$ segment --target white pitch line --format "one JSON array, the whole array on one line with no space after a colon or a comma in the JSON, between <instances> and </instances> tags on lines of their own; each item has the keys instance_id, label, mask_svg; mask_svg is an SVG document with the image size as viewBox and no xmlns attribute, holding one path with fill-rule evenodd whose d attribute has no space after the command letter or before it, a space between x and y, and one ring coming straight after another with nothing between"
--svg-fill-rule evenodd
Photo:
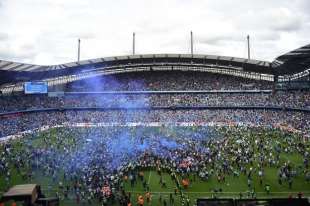
<instances>
[{"instance_id":1,"label":"white pitch line","mask_svg":"<svg viewBox=\"0 0 310 206\"><path fill-rule=\"evenodd\" d=\"M147 183L149 186L151 174L152 171L149 172L148 183Z\"/></svg>"},{"instance_id":2,"label":"white pitch line","mask_svg":"<svg viewBox=\"0 0 310 206\"><path fill-rule=\"evenodd\" d=\"M193 194L211 194L216 192L188 192L184 191L184 193ZM269 194L286 194L295 193L298 191L289 191L287 192L273 192ZM218 194L239 194L239 192L218 192ZM163 194L167 193L171 193L172 192L160 191L152 191L152 193L163 193ZM129 191L127 192L136 193L141 193L141 191ZM256 194L260 194L265 193L267 192L256 192ZM308 194L309 193L310 195L310 191L304 191L304 193ZM246 192L241 192L244 193Z\"/></svg>"}]
</instances>

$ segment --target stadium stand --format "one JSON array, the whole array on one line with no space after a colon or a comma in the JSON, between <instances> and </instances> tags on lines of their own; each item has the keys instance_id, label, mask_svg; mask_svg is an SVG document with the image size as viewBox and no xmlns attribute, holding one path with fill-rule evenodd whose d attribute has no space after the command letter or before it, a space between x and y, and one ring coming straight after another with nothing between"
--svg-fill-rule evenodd
<instances>
[{"instance_id":1,"label":"stadium stand","mask_svg":"<svg viewBox=\"0 0 310 206\"><path fill-rule=\"evenodd\" d=\"M67 95L64 97L48 97L44 95L32 96L8 96L0 97L1 101L1 105L0 112L9 112L22 110L52 108L75 107L104 107L108 108L115 107L122 107L122 105L129 107L153 107L160 106L164 107L175 106L244 106L268 106L310 109L309 92L300 92L292 91L290 92L280 92L276 94L272 94L271 92L265 93L258 92L252 93L231 93L227 92L223 93L216 93L198 94L194 93L156 94L114 94L75 94Z\"/></svg>"},{"instance_id":2,"label":"stadium stand","mask_svg":"<svg viewBox=\"0 0 310 206\"><path fill-rule=\"evenodd\" d=\"M262 89L260 90L272 89L272 82L255 80L225 75L221 75L209 73L199 72L164 71L166 72L152 72L151 76L148 72L137 72L126 74L119 74L111 76L104 76L77 81L67 85L67 91L105 91L109 90L116 91L136 91L142 89L148 91L158 91L197 90L247 90ZM92 84L89 83L95 81L96 83L96 87Z\"/></svg>"},{"instance_id":3,"label":"stadium stand","mask_svg":"<svg viewBox=\"0 0 310 206\"><path fill-rule=\"evenodd\" d=\"M49 185L42 185L45 191L50 187L57 191L57 196L65 203L72 205L95 202L102 205L126 205L137 197L131 197L131 192L138 197L138 202L149 196L134 193L138 187L140 193L149 192L150 178L153 168L155 176L161 178L167 174L169 178L160 179L160 189L167 192L166 197L159 192L156 197L160 201L169 201L172 206L175 197L180 197L179 205L189 204L188 198L198 198L191 193L190 182L197 183L191 178L199 178L202 182L215 181L217 185L229 190L229 182L233 183L246 182L247 196L253 198L258 194L270 195L269 184L287 196L291 191L309 193L310 173L309 168L310 106L309 45L281 56L272 62L208 55L189 55L171 54L139 55L102 58L51 66L44 66L0 61L0 89L2 93L0 100L0 164L1 190L9 188L15 176L22 182L39 181L39 175L51 178L47 181ZM27 95L23 93L25 82L37 82L48 82L48 93ZM212 198L222 193L222 189L215 186L212 190ZM149 176L148 182L143 178L142 172L148 172ZM174 186L166 190L166 183ZM300 191L294 190L295 184ZM298 193L301 198L304 194Z\"/></svg>"}]
</instances>

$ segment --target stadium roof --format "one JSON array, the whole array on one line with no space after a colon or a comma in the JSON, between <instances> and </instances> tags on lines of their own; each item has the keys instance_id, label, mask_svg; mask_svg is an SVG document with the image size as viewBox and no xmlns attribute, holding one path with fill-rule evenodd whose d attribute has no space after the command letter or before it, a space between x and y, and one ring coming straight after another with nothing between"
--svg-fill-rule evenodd
<instances>
[{"instance_id":1,"label":"stadium roof","mask_svg":"<svg viewBox=\"0 0 310 206\"><path fill-rule=\"evenodd\" d=\"M225 63L229 62L232 64L242 64L243 66L247 66L258 67L262 69L268 69L271 62L255 60L250 60L242 58L222 56L210 55L202 55L180 54L147 54L145 55L136 55L120 56L100 58L68 63L64 64L43 66L39 65L26 64L14 62L4 61L0 61L0 70L4 71L19 72L34 72L51 71L63 69L73 69L77 67L91 65L101 63L106 63L106 65L114 64L118 62L128 64L137 62L142 63L147 63L151 60L166 59L167 61L172 60L179 60L180 63L184 59L190 59L195 62L200 60L200 62L205 64L212 63L221 64L225 65ZM270 70L265 72L270 73Z\"/></svg>"},{"instance_id":2,"label":"stadium roof","mask_svg":"<svg viewBox=\"0 0 310 206\"><path fill-rule=\"evenodd\" d=\"M140 68L149 68L165 66L169 67L180 66L186 67L215 68L244 71L267 74L273 74L272 68L270 67L270 63L265 61L251 60L240 58L223 56L207 55L175 54L149 54L145 55L134 55L110 57L93 59L57 65L44 66L27 64L4 61L0 61L0 85L7 84L13 84L24 81L31 81L47 79L98 71L109 71L109 74L117 73L120 70L127 72Z\"/></svg>"},{"instance_id":3,"label":"stadium roof","mask_svg":"<svg viewBox=\"0 0 310 206\"><path fill-rule=\"evenodd\" d=\"M50 78L54 78L99 70L109 71L111 75L115 71L119 70L128 71L132 68L148 67L151 68L154 66L182 66L208 68L216 68L256 73L270 75L276 75L281 76L297 74L310 69L310 44L285 54L277 58L272 62L263 61L233 57L212 55L170 54L157 54L135 55L109 57L86 60L64 64L44 66L5 61L0 61L0 85L7 84L13 84L17 82L39 80Z\"/></svg>"},{"instance_id":4,"label":"stadium roof","mask_svg":"<svg viewBox=\"0 0 310 206\"><path fill-rule=\"evenodd\" d=\"M288 75L298 73L296 72L301 72L307 69L310 69L310 44L289 52L276 58L272 63L272 68L278 68L274 71L280 74L284 74Z\"/></svg>"}]
</instances>

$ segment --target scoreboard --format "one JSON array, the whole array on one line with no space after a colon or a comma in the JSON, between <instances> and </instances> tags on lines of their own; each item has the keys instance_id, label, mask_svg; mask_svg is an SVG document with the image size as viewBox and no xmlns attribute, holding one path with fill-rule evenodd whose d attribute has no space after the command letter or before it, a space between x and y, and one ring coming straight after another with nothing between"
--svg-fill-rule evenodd
<instances>
[{"instance_id":1,"label":"scoreboard","mask_svg":"<svg viewBox=\"0 0 310 206\"><path fill-rule=\"evenodd\" d=\"M25 82L24 85L24 90L25 94L47 94L48 90L48 87L47 82Z\"/></svg>"}]
</instances>

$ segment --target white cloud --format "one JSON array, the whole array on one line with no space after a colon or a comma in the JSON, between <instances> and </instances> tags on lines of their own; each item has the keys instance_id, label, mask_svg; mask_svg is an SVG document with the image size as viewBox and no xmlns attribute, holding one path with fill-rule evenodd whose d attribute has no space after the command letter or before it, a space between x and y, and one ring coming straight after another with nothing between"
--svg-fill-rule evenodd
<instances>
[{"instance_id":1,"label":"white cloud","mask_svg":"<svg viewBox=\"0 0 310 206\"><path fill-rule=\"evenodd\" d=\"M140 54L149 53L188 53L190 49L189 32L193 29L195 40L195 53L246 57L246 35L250 33L254 59L271 60L283 53L308 43L310 29L309 0L233 0L146 0L115 0L111 1L101 0L0 0L0 59L19 61L40 64L57 64L76 60L77 46L77 39L82 38L81 53L83 59L119 55L126 55L131 53L132 39L132 32L136 31L136 52Z\"/></svg>"}]
</instances>

